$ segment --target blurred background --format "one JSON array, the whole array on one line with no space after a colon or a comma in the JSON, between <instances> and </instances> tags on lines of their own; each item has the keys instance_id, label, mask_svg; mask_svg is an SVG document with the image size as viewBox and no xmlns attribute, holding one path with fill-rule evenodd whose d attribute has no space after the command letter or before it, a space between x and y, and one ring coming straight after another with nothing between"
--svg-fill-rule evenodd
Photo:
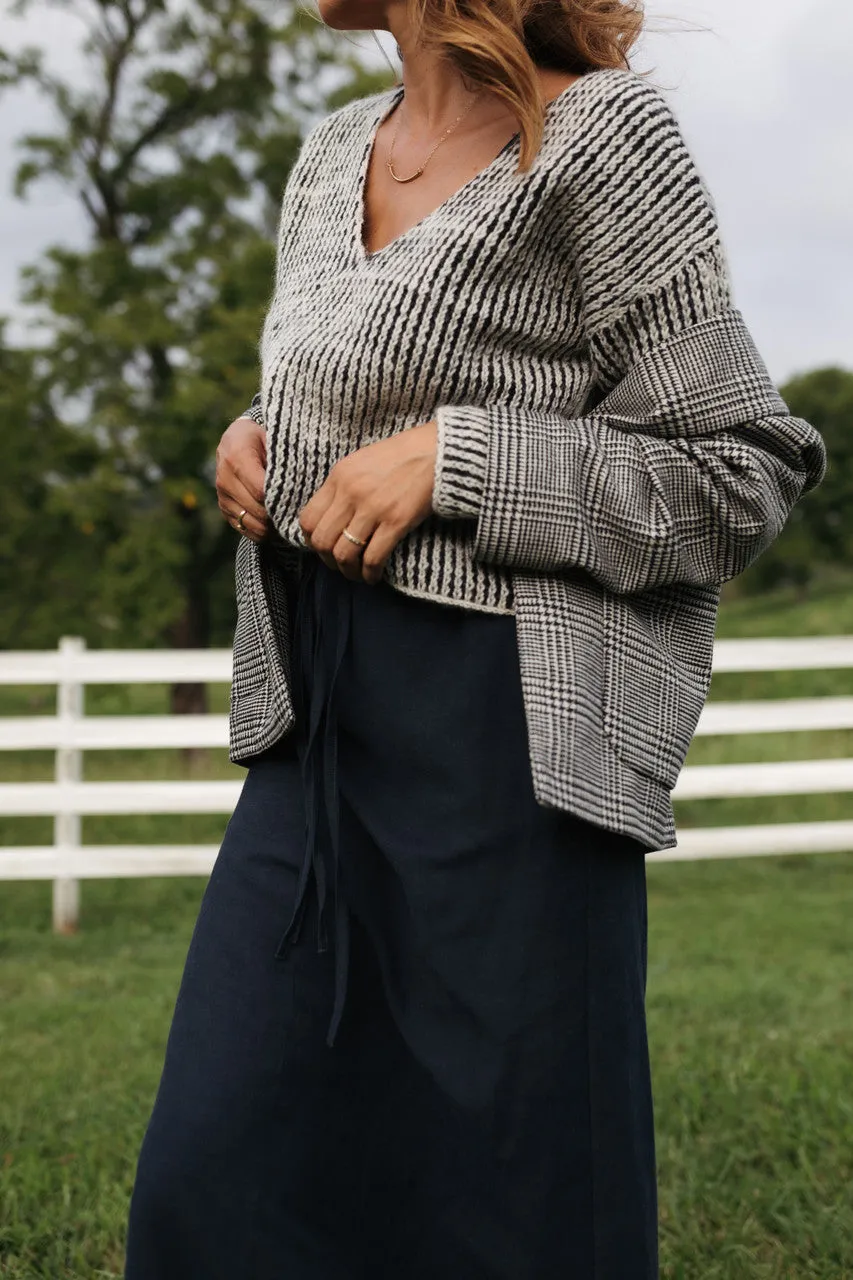
<instances>
[{"instance_id":1,"label":"blurred background","mask_svg":"<svg viewBox=\"0 0 853 1280\"><path fill-rule=\"evenodd\" d=\"M280 194L305 129L335 106L392 84L392 70L370 33L335 33L288 0L22 0L0 3L0 379L0 1105L0 1274L16 1280L120 1276L126 1208L139 1141L153 1100L171 1010L205 875L244 772L226 760L227 660L235 620L233 566L236 536L220 517L213 488L214 452L223 428L248 404L257 386L257 341L270 289ZM650 28L634 60L667 93L718 207L739 306L789 407L823 431L831 460L826 482L799 505L783 535L750 571L725 589L709 718L693 745L675 808L690 862L650 864L649 1010L658 1104L663 1276L685 1280L853 1278L853 1160L851 920L853 882L853 648L829 644L853 632L853 110L853 10L842 0L664 0L647 6ZM172 786L170 809L111 798L79 816L57 815L54 783L139 788L154 779ZM51 888L51 847L148 850L120 873L90 853L84 887ZM85 645L89 675L63 684L62 669L24 665L24 655L55 653L63 636ZM51 739L56 715L135 725L100 737ZM138 652L214 651L204 672L197 659L140 678ZM158 862L149 851L178 845L196 852ZM397 68L393 39L380 32L381 49Z\"/></svg>"}]
</instances>

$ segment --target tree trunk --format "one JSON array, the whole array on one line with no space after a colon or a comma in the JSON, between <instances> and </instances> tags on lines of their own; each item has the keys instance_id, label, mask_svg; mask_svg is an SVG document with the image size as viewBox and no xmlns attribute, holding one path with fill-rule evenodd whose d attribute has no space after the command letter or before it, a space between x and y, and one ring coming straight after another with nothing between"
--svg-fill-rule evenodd
<instances>
[{"instance_id":1,"label":"tree trunk","mask_svg":"<svg viewBox=\"0 0 853 1280\"><path fill-rule=\"evenodd\" d=\"M208 648L210 640L210 617L209 586L205 570L200 562L200 557L193 557L186 583L185 607L183 613L170 630L169 638L172 647L189 649ZM207 714L209 705L206 683L196 682L177 682L172 685L170 691L170 710L173 715ZM206 748L190 747L182 749L182 759L190 769L206 758Z\"/></svg>"},{"instance_id":2,"label":"tree trunk","mask_svg":"<svg viewBox=\"0 0 853 1280\"><path fill-rule=\"evenodd\" d=\"M200 610L197 592L188 593L184 613L171 630L170 640L173 647L192 649L208 647L209 629L207 624L206 607ZM206 714L208 709L207 685L199 682L177 682L170 687L170 710L172 714ZM206 600L201 602L206 606Z\"/></svg>"}]
</instances>

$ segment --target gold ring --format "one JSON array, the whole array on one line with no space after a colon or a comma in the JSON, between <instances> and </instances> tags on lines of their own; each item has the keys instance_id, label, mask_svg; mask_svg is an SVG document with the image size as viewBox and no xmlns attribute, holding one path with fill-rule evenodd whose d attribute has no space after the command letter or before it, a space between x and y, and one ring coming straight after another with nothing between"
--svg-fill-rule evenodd
<instances>
[{"instance_id":1,"label":"gold ring","mask_svg":"<svg viewBox=\"0 0 853 1280\"><path fill-rule=\"evenodd\" d=\"M236 527L241 533L246 531L243 522L243 518L247 513L247 509L242 509L236 519Z\"/></svg>"},{"instance_id":2,"label":"gold ring","mask_svg":"<svg viewBox=\"0 0 853 1280\"><path fill-rule=\"evenodd\" d=\"M366 546L367 542L356 537L349 532L345 527L342 531L343 536L356 545L362 547Z\"/></svg>"}]
</instances>

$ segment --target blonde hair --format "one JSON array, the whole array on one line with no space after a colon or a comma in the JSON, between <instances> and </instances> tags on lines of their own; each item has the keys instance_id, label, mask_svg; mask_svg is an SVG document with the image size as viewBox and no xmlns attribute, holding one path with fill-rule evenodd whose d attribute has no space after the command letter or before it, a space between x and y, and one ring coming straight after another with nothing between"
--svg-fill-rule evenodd
<instances>
[{"instance_id":1,"label":"blonde hair","mask_svg":"<svg viewBox=\"0 0 853 1280\"><path fill-rule=\"evenodd\" d=\"M545 118L536 66L581 75L598 68L628 68L630 51L642 32L644 21L642 0L408 0L408 16L418 43L445 58L457 68L469 88L484 87L503 100L518 120L520 140L519 172L529 170L541 142Z\"/></svg>"}]
</instances>

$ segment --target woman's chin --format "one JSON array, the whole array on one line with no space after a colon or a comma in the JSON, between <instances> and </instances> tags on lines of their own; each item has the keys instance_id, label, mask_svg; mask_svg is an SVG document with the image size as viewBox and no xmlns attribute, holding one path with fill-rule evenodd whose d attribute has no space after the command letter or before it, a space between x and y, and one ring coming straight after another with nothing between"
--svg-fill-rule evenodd
<instances>
[{"instance_id":1,"label":"woman's chin","mask_svg":"<svg viewBox=\"0 0 853 1280\"><path fill-rule=\"evenodd\" d=\"M317 13L323 22L331 28L342 30L370 30L382 28L386 25L383 12L380 6L375 4L353 2L353 0L316 0Z\"/></svg>"}]
</instances>

